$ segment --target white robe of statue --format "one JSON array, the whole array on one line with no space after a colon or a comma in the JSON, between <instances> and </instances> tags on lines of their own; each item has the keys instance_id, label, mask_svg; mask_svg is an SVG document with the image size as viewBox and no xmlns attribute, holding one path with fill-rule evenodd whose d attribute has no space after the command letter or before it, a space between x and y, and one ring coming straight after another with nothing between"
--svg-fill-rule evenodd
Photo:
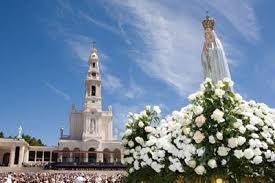
<instances>
[{"instance_id":1,"label":"white robe of statue","mask_svg":"<svg viewBox=\"0 0 275 183\"><path fill-rule=\"evenodd\" d=\"M208 78L212 79L213 83L217 83L220 80L222 80L227 77L227 78L231 78L227 61L221 42L218 38L213 29L207 28L205 31L205 39L203 51L202 56L202 63L204 74L204 78Z\"/></svg>"}]
</instances>

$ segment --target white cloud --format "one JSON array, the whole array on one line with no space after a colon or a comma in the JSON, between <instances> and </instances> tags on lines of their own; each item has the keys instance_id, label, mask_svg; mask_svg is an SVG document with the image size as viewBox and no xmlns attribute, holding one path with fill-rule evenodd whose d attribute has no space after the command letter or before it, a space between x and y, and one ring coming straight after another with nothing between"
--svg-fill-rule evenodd
<instances>
[{"instance_id":1,"label":"white cloud","mask_svg":"<svg viewBox=\"0 0 275 183\"><path fill-rule=\"evenodd\" d=\"M131 99L138 97L144 94L144 91L142 87L137 84L136 83L135 81L131 80L130 83L129 87L127 88L125 92L125 96Z\"/></svg>"},{"instance_id":2,"label":"white cloud","mask_svg":"<svg viewBox=\"0 0 275 183\"><path fill-rule=\"evenodd\" d=\"M45 86L47 87L57 95L61 97L65 100L67 101L71 101L71 97L67 94L61 90L57 88L53 85L48 82L44 82Z\"/></svg>"},{"instance_id":3,"label":"white cloud","mask_svg":"<svg viewBox=\"0 0 275 183\"><path fill-rule=\"evenodd\" d=\"M67 33L69 32L63 32L64 39L65 43L67 43L70 49L72 50L74 56L75 55L82 61L87 62L90 54L90 49L92 45L93 39L90 37L77 34Z\"/></svg>"},{"instance_id":4,"label":"white cloud","mask_svg":"<svg viewBox=\"0 0 275 183\"><path fill-rule=\"evenodd\" d=\"M260 37L260 31L259 31L256 19L255 11L253 7L252 1L248 0L238 0L234 1L220 0L213 0L211 1L204 1L208 4L221 14L233 25L236 30L242 34L246 39L251 41L258 40Z\"/></svg>"},{"instance_id":5,"label":"white cloud","mask_svg":"<svg viewBox=\"0 0 275 183\"><path fill-rule=\"evenodd\" d=\"M210 6L225 17L233 26L237 30L246 38L258 39L259 33L256 27L256 23L254 11L251 5L248 1L241 2L223 1L216 4L214 2L204 3L200 1L189 2L176 1L173 3L166 4L160 1L148 1L144 0L134 1L117 1L113 4L119 8L117 12L119 19L116 21L123 25L132 26L138 36L144 45L142 48L135 48L140 50L139 54L134 55L136 62L148 75L164 81L172 86L182 95L187 95L198 87L198 83L203 79L200 58L203 42L203 34L201 24L201 20L203 16L205 7ZM238 47L230 39L227 45L234 52L234 47ZM232 58L237 57L239 53L229 53ZM121 18L124 13L125 17ZM228 59L232 62L231 58Z\"/></svg>"},{"instance_id":6,"label":"white cloud","mask_svg":"<svg viewBox=\"0 0 275 183\"><path fill-rule=\"evenodd\" d=\"M109 91L111 92L115 90L120 89L123 87L121 83L121 80L115 76L110 74L105 74L103 78L102 84L103 82L103 87L104 87Z\"/></svg>"},{"instance_id":7,"label":"white cloud","mask_svg":"<svg viewBox=\"0 0 275 183\"><path fill-rule=\"evenodd\" d=\"M82 18L83 18L89 21L90 22L91 22L99 27L111 32L116 34L120 34L120 31L114 27L101 21L95 19L91 16L86 13L82 12L84 11L79 11L79 17Z\"/></svg>"},{"instance_id":8,"label":"white cloud","mask_svg":"<svg viewBox=\"0 0 275 183\"><path fill-rule=\"evenodd\" d=\"M121 1L117 1L120 5L128 8L128 14L129 18L125 17L124 22L126 24L132 25L136 30L136 32L145 44L144 50L142 50L141 56L136 61L147 74L165 81L178 90L182 94L186 94L194 89L194 83L198 83L202 78L200 62L200 52L202 45L202 33L199 27L200 23L194 20L192 17L184 15L167 8L156 1L127 1L127 4L121 3Z\"/></svg>"}]
</instances>

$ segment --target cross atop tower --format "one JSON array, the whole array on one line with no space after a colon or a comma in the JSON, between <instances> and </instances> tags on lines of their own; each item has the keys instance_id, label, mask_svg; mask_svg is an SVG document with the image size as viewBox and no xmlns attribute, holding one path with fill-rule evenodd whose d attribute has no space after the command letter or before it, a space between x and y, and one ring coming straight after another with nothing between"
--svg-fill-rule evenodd
<instances>
[{"instance_id":1,"label":"cross atop tower","mask_svg":"<svg viewBox=\"0 0 275 183\"><path fill-rule=\"evenodd\" d=\"M96 46L96 41L93 41L92 44L92 52L95 53L97 52L97 50L95 46Z\"/></svg>"}]
</instances>

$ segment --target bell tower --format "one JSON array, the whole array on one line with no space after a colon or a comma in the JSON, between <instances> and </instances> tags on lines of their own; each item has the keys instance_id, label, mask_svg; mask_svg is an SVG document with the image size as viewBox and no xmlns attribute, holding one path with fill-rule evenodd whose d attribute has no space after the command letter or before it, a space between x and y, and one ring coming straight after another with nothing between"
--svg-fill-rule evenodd
<instances>
[{"instance_id":1,"label":"bell tower","mask_svg":"<svg viewBox=\"0 0 275 183\"><path fill-rule=\"evenodd\" d=\"M91 49L91 53L88 62L88 70L85 83L85 95L84 110L85 112L89 112L92 110L101 111L102 109L101 96L101 79L99 67L99 59L97 54L97 50L95 47L95 42L93 42L93 48Z\"/></svg>"}]
</instances>

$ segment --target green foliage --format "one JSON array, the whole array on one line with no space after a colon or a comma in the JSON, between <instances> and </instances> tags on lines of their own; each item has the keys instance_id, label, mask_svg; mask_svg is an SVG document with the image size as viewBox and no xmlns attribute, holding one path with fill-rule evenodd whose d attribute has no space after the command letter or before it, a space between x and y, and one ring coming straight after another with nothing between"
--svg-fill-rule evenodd
<instances>
[{"instance_id":1,"label":"green foliage","mask_svg":"<svg viewBox=\"0 0 275 183\"><path fill-rule=\"evenodd\" d=\"M0 138L4 138L4 134L1 130L0 133Z\"/></svg>"},{"instance_id":2,"label":"green foliage","mask_svg":"<svg viewBox=\"0 0 275 183\"><path fill-rule=\"evenodd\" d=\"M23 134L22 137L29 145L34 146L45 146L45 144L40 140L42 139L38 139L27 134ZM2 131L0 131L0 132L0 138L5 138L3 131L2 133ZM7 138L13 139L17 137L15 136L11 136L11 135L7 137L6 138Z\"/></svg>"},{"instance_id":3,"label":"green foliage","mask_svg":"<svg viewBox=\"0 0 275 183\"><path fill-rule=\"evenodd\" d=\"M41 139L38 139L27 134L26 135L24 134L23 133L22 138L28 143L30 144L28 145L35 146L44 146L46 145L42 143Z\"/></svg>"}]
</instances>

